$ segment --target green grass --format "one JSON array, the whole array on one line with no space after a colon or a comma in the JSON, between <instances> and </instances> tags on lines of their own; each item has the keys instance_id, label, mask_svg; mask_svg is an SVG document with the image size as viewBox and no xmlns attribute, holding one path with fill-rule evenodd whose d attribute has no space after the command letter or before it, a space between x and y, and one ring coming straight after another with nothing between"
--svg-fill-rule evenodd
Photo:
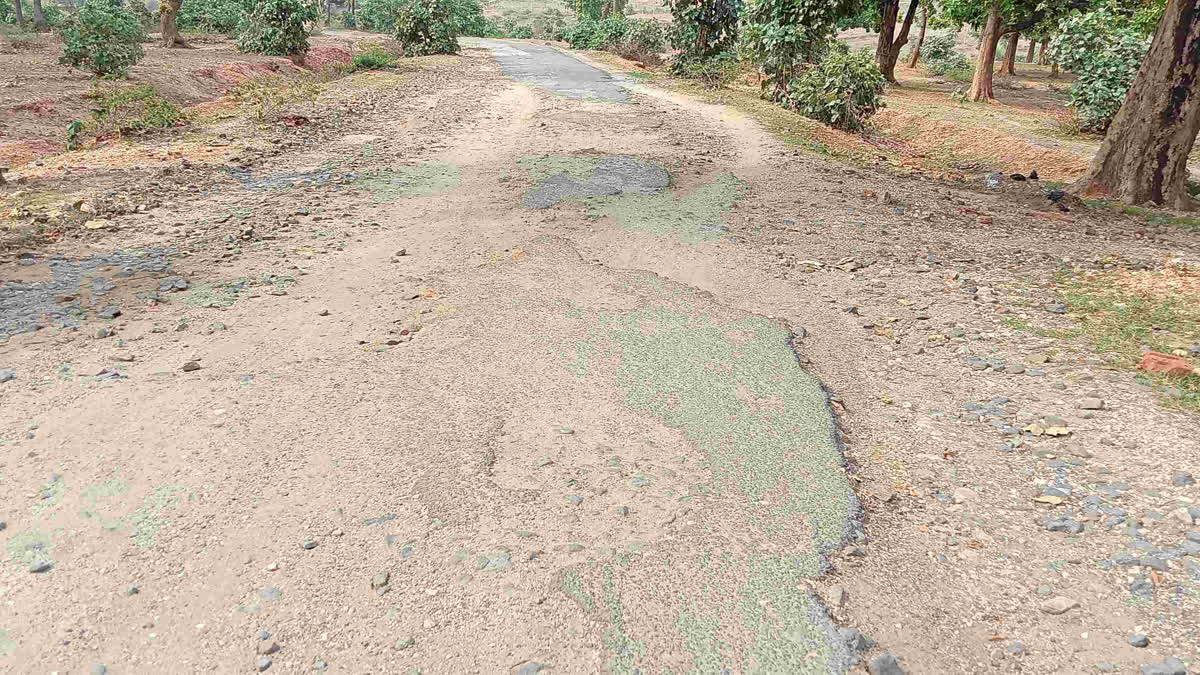
<instances>
[{"instance_id":1,"label":"green grass","mask_svg":"<svg viewBox=\"0 0 1200 675\"><path fill-rule=\"evenodd\" d=\"M1120 211L1125 214L1144 218L1147 224L1177 226L1189 231L1200 231L1200 218L1177 216L1170 213L1134 206L1123 206Z\"/></svg>"},{"instance_id":2,"label":"green grass","mask_svg":"<svg viewBox=\"0 0 1200 675\"><path fill-rule=\"evenodd\" d=\"M1062 272L1056 280L1064 303L1080 325L1080 331L1096 351L1104 355L1111 365L1128 369L1135 369L1145 348L1169 354L1180 346L1200 341L1200 307L1185 295L1176 292L1140 293L1127 290L1114 282L1112 275L1080 276ZM1163 405L1200 412L1200 376L1192 375L1171 378L1153 373L1141 373L1139 377L1143 382L1157 386L1164 394Z\"/></svg>"},{"instance_id":3,"label":"green grass","mask_svg":"<svg viewBox=\"0 0 1200 675\"><path fill-rule=\"evenodd\" d=\"M352 63L353 71L374 70L394 67L398 63L398 58L395 54L380 46L375 46L367 50L354 56Z\"/></svg>"}]
</instances>

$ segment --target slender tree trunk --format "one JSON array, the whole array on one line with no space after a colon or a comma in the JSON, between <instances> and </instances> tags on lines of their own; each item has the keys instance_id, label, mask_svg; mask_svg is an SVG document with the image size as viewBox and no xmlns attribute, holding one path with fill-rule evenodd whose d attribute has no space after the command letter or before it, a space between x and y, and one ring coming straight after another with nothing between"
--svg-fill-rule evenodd
<instances>
[{"instance_id":1,"label":"slender tree trunk","mask_svg":"<svg viewBox=\"0 0 1200 675\"><path fill-rule=\"evenodd\" d=\"M915 68L920 56L920 51L922 47L926 32L928 21L928 7L922 7L922 20L918 35L917 40L912 50L908 66L910 69Z\"/></svg>"},{"instance_id":2,"label":"slender tree trunk","mask_svg":"<svg viewBox=\"0 0 1200 675\"><path fill-rule=\"evenodd\" d=\"M1050 65L1052 66L1050 75L1049 76L1050 79L1054 79L1058 77L1059 73L1059 64L1056 62L1054 62Z\"/></svg>"},{"instance_id":3,"label":"slender tree trunk","mask_svg":"<svg viewBox=\"0 0 1200 675\"><path fill-rule=\"evenodd\" d=\"M1124 101L1087 173L1075 186L1082 195L1110 197L1128 204L1152 203L1180 210L1190 210L1193 204L1186 190L1188 156L1200 131L1200 91L1196 87L1200 72L1200 6L1193 0L1169 0L1158 26L1152 44Z\"/></svg>"},{"instance_id":4,"label":"slender tree trunk","mask_svg":"<svg viewBox=\"0 0 1200 675\"><path fill-rule=\"evenodd\" d=\"M1002 74L1016 75L1015 68L1016 54L1018 50L1020 34L1019 32L1013 32L1009 36L1004 62L1002 68Z\"/></svg>"},{"instance_id":5,"label":"slender tree trunk","mask_svg":"<svg viewBox=\"0 0 1200 675\"><path fill-rule=\"evenodd\" d=\"M183 0L163 0L159 3L160 19L161 45L166 48L180 47L184 48L188 47L187 43L180 37L177 25L177 19Z\"/></svg>"},{"instance_id":6,"label":"slender tree trunk","mask_svg":"<svg viewBox=\"0 0 1200 675\"><path fill-rule=\"evenodd\" d=\"M996 53L1002 30L1002 21L997 0L993 0L990 4L985 28L981 36L979 51L976 61L974 75L971 86L967 93L967 99L974 102L990 102L993 98L993 71Z\"/></svg>"},{"instance_id":7,"label":"slender tree trunk","mask_svg":"<svg viewBox=\"0 0 1200 675\"><path fill-rule=\"evenodd\" d=\"M1037 43L1036 39L1031 37L1029 43L1028 51L1026 57L1026 64L1033 64L1035 57L1035 50Z\"/></svg>"},{"instance_id":8,"label":"slender tree trunk","mask_svg":"<svg viewBox=\"0 0 1200 675\"><path fill-rule=\"evenodd\" d=\"M42 5L42 0L32 0L32 18L35 29L39 32L47 31L47 24Z\"/></svg>"},{"instance_id":9,"label":"slender tree trunk","mask_svg":"<svg viewBox=\"0 0 1200 675\"><path fill-rule=\"evenodd\" d=\"M21 0L13 0L15 11L15 23L18 29L22 29L24 21Z\"/></svg>"},{"instance_id":10,"label":"slender tree trunk","mask_svg":"<svg viewBox=\"0 0 1200 675\"><path fill-rule=\"evenodd\" d=\"M881 26L877 46L876 56L880 69L888 82L895 83L895 68L901 48L908 42L908 37L920 0L911 0L906 13L900 32L896 33L896 22L901 0L881 0L880 5Z\"/></svg>"},{"instance_id":11,"label":"slender tree trunk","mask_svg":"<svg viewBox=\"0 0 1200 675\"><path fill-rule=\"evenodd\" d=\"M1047 36L1042 38L1039 54L1038 63L1041 65L1049 65L1049 61L1048 46L1050 38Z\"/></svg>"}]
</instances>

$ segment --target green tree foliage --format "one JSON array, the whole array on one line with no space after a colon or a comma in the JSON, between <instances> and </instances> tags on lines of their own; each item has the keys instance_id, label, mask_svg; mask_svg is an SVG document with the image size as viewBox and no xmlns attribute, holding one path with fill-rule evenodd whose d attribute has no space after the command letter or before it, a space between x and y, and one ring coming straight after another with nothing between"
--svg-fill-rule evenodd
<instances>
[{"instance_id":1,"label":"green tree foliage","mask_svg":"<svg viewBox=\"0 0 1200 675\"><path fill-rule=\"evenodd\" d=\"M177 21L179 28L189 30L215 32L232 34L246 15L250 13L255 4L253 0L185 0L181 6Z\"/></svg>"},{"instance_id":2,"label":"green tree foliage","mask_svg":"<svg viewBox=\"0 0 1200 675\"><path fill-rule=\"evenodd\" d=\"M807 117L821 121L831 126L849 131L859 131L864 127L868 119L884 106L882 96L886 81L872 54L865 52L851 52L843 43L835 43L816 66L808 69L790 83L785 106L796 110Z\"/></svg>"},{"instance_id":3,"label":"green tree foliage","mask_svg":"<svg viewBox=\"0 0 1200 675\"><path fill-rule=\"evenodd\" d=\"M573 48L611 51L624 57L637 60L657 62L667 43L667 33L663 25L653 20L645 19L627 19L621 16L613 16L600 21L584 18L563 32L563 37Z\"/></svg>"},{"instance_id":4,"label":"green tree foliage","mask_svg":"<svg viewBox=\"0 0 1200 675\"><path fill-rule=\"evenodd\" d=\"M1082 129L1101 132L1107 129L1120 108L1149 47L1149 41L1140 22L1134 20L1133 15L1121 15L1106 8L1073 16L1062 22L1051 42L1051 53L1056 61L1076 75L1076 80L1069 89L1070 99Z\"/></svg>"},{"instance_id":5,"label":"green tree foliage","mask_svg":"<svg viewBox=\"0 0 1200 675\"><path fill-rule=\"evenodd\" d=\"M77 13L67 18L57 30L63 44L63 53L60 63L89 70L100 76L127 76L130 68L145 55L139 43L145 36L144 29L134 15L116 5L110 0L85 0Z\"/></svg>"},{"instance_id":6,"label":"green tree foliage","mask_svg":"<svg viewBox=\"0 0 1200 675\"><path fill-rule=\"evenodd\" d=\"M66 17L65 11L55 2L43 2L43 11L47 26L53 29L61 26ZM0 0L0 24L15 24L16 20L15 10L11 0ZM33 14L32 3L28 0L22 0L22 9L26 25L30 25Z\"/></svg>"},{"instance_id":7,"label":"green tree foliage","mask_svg":"<svg viewBox=\"0 0 1200 675\"><path fill-rule=\"evenodd\" d=\"M320 15L318 3L314 0L256 0L252 11L243 17L237 28L237 44L240 51L281 56L302 56L308 52L309 24L316 22Z\"/></svg>"},{"instance_id":8,"label":"green tree foliage","mask_svg":"<svg viewBox=\"0 0 1200 675\"><path fill-rule=\"evenodd\" d=\"M765 77L763 84L765 96L779 102L787 98L789 82L801 71L803 65L820 61L827 51L841 19L858 11L860 6L857 0L748 0L743 17L741 40L746 55L759 65L760 71Z\"/></svg>"},{"instance_id":9,"label":"green tree foliage","mask_svg":"<svg viewBox=\"0 0 1200 675\"><path fill-rule=\"evenodd\" d=\"M452 0L394 0L391 4L393 27L391 32L394 38L402 43L404 56L418 56L443 53L458 53L459 47L457 40L459 32L459 22L454 15L454 4Z\"/></svg>"},{"instance_id":10,"label":"green tree foliage","mask_svg":"<svg viewBox=\"0 0 1200 675\"><path fill-rule=\"evenodd\" d=\"M678 74L685 74L690 70L695 70L703 62L732 51L735 47L738 34L738 23L742 8L742 0L666 0L673 18L670 36L671 43L679 52L672 64L672 71Z\"/></svg>"}]
</instances>

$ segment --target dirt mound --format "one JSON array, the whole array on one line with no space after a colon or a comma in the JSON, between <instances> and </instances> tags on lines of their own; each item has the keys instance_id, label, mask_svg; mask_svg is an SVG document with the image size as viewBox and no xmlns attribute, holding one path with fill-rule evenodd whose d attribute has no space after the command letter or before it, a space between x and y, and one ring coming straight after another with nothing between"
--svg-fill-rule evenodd
<instances>
[{"instance_id":1,"label":"dirt mound","mask_svg":"<svg viewBox=\"0 0 1200 675\"><path fill-rule=\"evenodd\" d=\"M267 76L275 74L285 67L294 68L293 64L281 58L278 62L255 63L245 62L228 63L217 66L203 68L193 71L196 76L209 78L228 86L234 86L257 77Z\"/></svg>"},{"instance_id":2,"label":"dirt mound","mask_svg":"<svg viewBox=\"0 0 1200 675\"><path fill-rule=\"evenodd\" d=\"M353 60L351 53L346 49L338 47L318 47L311 48L304 60L304 66L313 70L319 70L331 66L349 66Z\"/></svg>"},{"instance_id":3,"label":"dirt mound","mask_svg":"<svg viewBox=\"0 0 1200 675\"><path fill-rule=\"evenodd\" d=\"M61 150L61 146L44 139L28 139L4 143L0 143L0 164L16 167L29 163L43 157L49 156L57 153Z\"/></svg>"}]
</instances>

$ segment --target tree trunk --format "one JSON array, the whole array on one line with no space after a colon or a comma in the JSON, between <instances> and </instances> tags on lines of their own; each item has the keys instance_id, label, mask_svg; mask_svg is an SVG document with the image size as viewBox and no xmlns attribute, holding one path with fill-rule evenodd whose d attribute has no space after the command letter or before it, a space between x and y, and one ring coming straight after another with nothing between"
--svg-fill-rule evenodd
<instances>
[{"instance_id":1,"label":"tree trunk","mask_svg":"<svg viewBox=\"0 0 1200 675\"><path fill-rule=\"evenodd\" d=\"M48 29L42 5L42 0L32 0L33 25L38 32L42 32Z\"/></svg>"},{"instance_id":2,"label":"tree trunk","mask_svg":"<svg viewBox=\"0 0 1200 675\"><path fill-rule=\"evenodd\" d=\"M1200 8L1194 0L1169 0L1158 26L1152 44L1124 101L1087 173L1075 186L1083 196L1109 197L1129 204L1153 203L1180 210L1191 210L1192 202L1186 190L1187 160L1200 129L1200 90L1195 89L1200 73Z\"/></svg>"},{"instance_id":3,"label":"tree trunk","mask_svg":"<svg viewBox=\"0 0 1200 675\"><path fill-rule=\"evenodd\" d=\"M161 45L166 48L180 47L184 48L188 47L187 43L180 37L177 25L177 17L183 0L162 0L159 5L160 17Z\"/></svg>"},{"instance_id":4,"label":"tree trunk","mask_svg":"<svg viewBox=\"0 0 1200 675\"><path fill-rule=\"evenodd\" d=\"M895 66L898 60L900 50L908 41L908 36L920 0L911 0L904 19L900 32L896 35L895 28L901 0L881 0L879 9L881 18L880 34L878 39L876 56L879 67L888 82L895 83Z\"/></svg>"},{"instance_id":5,"label":"tree trunk","mask_svg":"<svg viewBox=\"0 0 1200 675\"><path fill-rule=\"evenodd\" d=\"M920 51L922 47L926 32L928 20L928 7L922 7L922 21L917 40L912 50L908 66L910 69L915 68L920 56Z\"/></svg>"},{"instance_id":6,"label":"tree trunk","mask_svg":"<svg viewBox=\"0 0 1200 675\"><path fill-rule=\"evenodd\" d=\"M979 51L976 61L974 77L966 96L968 100L975 102L990 102L993 98L993 71L997 47L1001 36L1002 22L999 10L998 0L993 0L990 4L986 24L980 40Z\"/></svg>"},{"instance_id":7,"label":"tree trunk","mask_svg":"<svg viewBox=\"0 0 1200 675\"><path fill-rule=\"evenodd\" d=\"M1028 51L1026 57L1026 64L1033 64L1035 57L1035 50L1037 43L1036 39L1031 37L1029 43Z\"/></svg>"},{"instance_id":8,"label":"tree trunk","mask_svg":"<svg viewBox=\"0 0 1200 675\"><path fill-rule=\"evenodd\" d=\"M23 20L24 22L21 0L13 0L15 11L15 24L19 31L23 26Z\"/></svg>"},{"instance_id":9,"label":"tree trunk","mask_svg":"<svg viewBox=\"0 0 1200 675\"><path fill-rule=\"evenodd\" d=\"M1048 36L1042 38L1038 60L1039 65L1049 65L1049 55L1047 52L1050 39Z\"/></svg>"},{"instance_id":10,"label":"tree trunk","mask_svg":"<svg viewBox=\"0 0 1200 675\"><path fill-rule=\"evenodd\" d=\"M1002 74L1016 75L1015 68L1016 54L1018 50L1020 34L1019 32L1012 32L1009 36L1005 57L1002 69Z\"/></svg>"},{"instance_id":11,"label":"tree trunk","mask_svg":"<svg viewBox=\"0 0 1200 675\"><path fill-rule=\"evenodd\" d=\"M1057 78L1059 74L1059 63L1055 62L1051 64L1052 68L1049 77L1051 79Z\"/></svg>"}]
</instances>

